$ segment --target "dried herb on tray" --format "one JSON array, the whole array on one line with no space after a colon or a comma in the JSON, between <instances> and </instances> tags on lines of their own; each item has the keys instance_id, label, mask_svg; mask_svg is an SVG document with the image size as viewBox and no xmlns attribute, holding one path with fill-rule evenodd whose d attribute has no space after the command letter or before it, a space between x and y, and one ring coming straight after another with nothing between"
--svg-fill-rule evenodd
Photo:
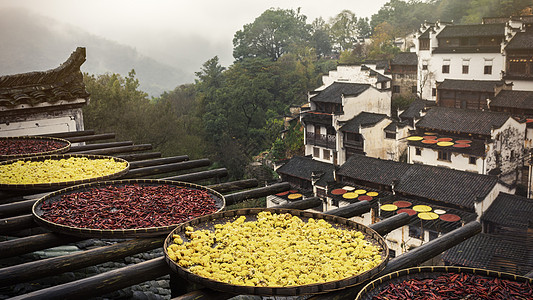
<instances>
[{"instance_id":1,"label":"dried herb on tray","mask_svg":"<svg viewBox=\"0 0 533 300\"><path fill-rule=\"evenodd\" d=\"M519 282L496 278L490 278L474 274L462 273L445 273L435 278L415 279L405 280L399 283L391 283L377 295L373 297L373 300L391 299L443 299L511 299L533 299L533 286L528 282Z\"/></svg>"},{"instance_id":2,"label":"dried herb on tray","mask_svg":"<svg viewBox=\"0 0 533 300\"><path fill-rule=\"evenodd\" d=\"M168 185L155 185L155 186L132 184L121 186L111 186L96 188L64 195L58 201L44 202L41 208L43 211L42 218L53 223L80 228L116 230L117 229L130 229L168 226L180 223L199 216L217 212L215 200L207 191Z\"/></svg>"},{"instance_id":3,"label":"dried herb on tray","mask_svg":"<svg viewBox=\"0 0 533 300\"><path fill-rule=\"evenodd\" d=\"M0 155L13 155L34 154L52 151L63 148L68 145L63 142L54 140L38 139L18 139L0 139Z\"/></svg>"}]
</instances>

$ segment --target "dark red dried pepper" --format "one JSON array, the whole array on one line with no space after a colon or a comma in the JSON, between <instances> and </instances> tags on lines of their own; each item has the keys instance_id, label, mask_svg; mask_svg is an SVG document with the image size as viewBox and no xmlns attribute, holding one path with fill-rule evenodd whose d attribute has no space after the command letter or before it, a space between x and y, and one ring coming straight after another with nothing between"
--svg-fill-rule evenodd
<instances>
[{"instance_id":1,"label":"dark red dried pepper","mask_svg":"<svg viewBox=\"0 0 533 300\"><path fill-rule=\"evenodd\" d=\"M20 139L15 138L11 139L0 139L0 155L17 155L38 153L47 152L63 148L68 145L65 143L60 141L43 139Z\"/></svg>"},{"instance_id":2,"label":"dark red dried pepper","mask_svg":"<svg viewBox=\"0 0 533 300\"><path fill-rule=\"evenodd\" d=\"M447 273L434 278L429 278L419 279L415 278L402 281L398 283L390 283L377 295L373 296L372 300L397 299L533 299L533 285L529 282L517 282L504 279L493 278L489 278L474 274L462 273Z\"/></svg>"},{"instance_id":3,"label":"dark red dried pepper","mask_svg":"<svg viewBox=\"0 0 533 300\"><path fill-rule=\"evenodd\" d=\"M217 210L215 200L207 191L170 185L140 185L135 184L122 186L110 186L90 189L90 190L63 195L59 201L43 203L41 207L43 211L42 218L53 223L81 228L100 229L129 229L153 227L168 226L181 223L196 217L212 213Z\"/></svg>"}]
</instances>

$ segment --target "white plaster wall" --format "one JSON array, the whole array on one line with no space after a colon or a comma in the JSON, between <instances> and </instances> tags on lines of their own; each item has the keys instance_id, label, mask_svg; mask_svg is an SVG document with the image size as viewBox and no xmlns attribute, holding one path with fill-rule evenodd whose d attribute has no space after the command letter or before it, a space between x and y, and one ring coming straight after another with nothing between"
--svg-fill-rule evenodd
<instances>
[{"instance_id":1,"label":"white plaster wall","mask_svg":"<svg viewBox=\"0 0 533 300\"><path fill-rule=\"evenodd\" d=\"M334 115L334 124L337 124L337 121L348 121L362 112L367 112L390 115L391 99L391 95L390 91L380 91L372 87L371 87L356 97L347 97L343 98L343 108L344 114L340 115Z\"/></svg>"},{"instance_id":2,"label":"white plaster wall","mask_svg":"<svg viewBox=\"0 0 533 300\"><path fill-rule=\"evenodd\" d=\"M474 208L477 215L478 216L476 220L479 221L482 215L490 206L494 201L500 192L509 193L509 194L513 194L515 193L515 189L503 185L499 183L497 183L485 198L480 202L478 202L474 203Z\"/></svg>"},{"instance_id":3,"label":"white plaster wall","mask_svg":"<svg viewBox=\"0 0 533 300\"><path fill-rule=\"evenodd\" d=\"M476 164L469 164L469 156L464 154L458 153L451 153L451 161L439 160L438 157L438 150L434 150L429 148L424 148L420 147L421 151L421 155L416 155L416 146L410 145L408 151L408 163L418 163L427 165L445 167L457 170L466 171L482 174L486 174L486 170L483 169L484 163L484 159L479 157L476 160ZM451 152L449 147L445 147L447 148L441 150L449 151Z\"/></svg>"},{"instance_id":4,"label":"white plaster wall","mask_svg":"<svg viewBox=\"0 0 533 300\"><path fill-rule=\"evenodd\" d=\"M488 171L498 167L497 162L497 157L499 157L501 163L500 167L503 175L513 171L522 165L522 155L524 148L524 138L526 134L526 123L521 123L510 117L500 128L494 129L492 130L491 137L494 141L492 147L487 152L487 162L486 166Z\"/></svg>"},{"instance_id":5,"label":"white plaster wall","mask_svg":"<svg viewBox=\"0 0 533 300\"><path fill-rule=\"evenodd\" d=\"M529 150L533 149L533 128L527 128L526 131L525 143L524 145L525 149L529 149Z\"/></svg>"},{"instance_id":6,"label":"white plaster wall","mask_svg":"<svg viewBox=\"0 0 533 300\"><path fill-rule=\"evenodd\" d=\"M367 156L376 158L385 159L390 159L390 151L398 152L393 148L395 145L395 140L391 139L386 139L384 129L392 121L385 119L373 126L374 127L362 128L361 133L365 140L364 146L364 150Z\"/></svg>"},{"instance_id":7,"label":"white plaster wall","mask_svg":"<svg viewBox=\"0 0 533 300\"><path fill-rule=\"evenodd\" d=\"M0 124L0 136L4 137L13 136L36 135L41 135L49 133L79 131L84 130L82 114L80 109L73 109L52 115L48 114L40 114L31 116L24 120L19 120Z\"/></svg>"},{"instance_id":8,"label":"white plaster wall","mask_svg":"<svg viewBox=\"0 0 533 300\"><path fill-rule=\"evenodd\" d=\"M512 90L525 91L533 91L533 81L519 80L506 80L506 83L513 83L513 85Z\"/></svg>"}]
</instances>

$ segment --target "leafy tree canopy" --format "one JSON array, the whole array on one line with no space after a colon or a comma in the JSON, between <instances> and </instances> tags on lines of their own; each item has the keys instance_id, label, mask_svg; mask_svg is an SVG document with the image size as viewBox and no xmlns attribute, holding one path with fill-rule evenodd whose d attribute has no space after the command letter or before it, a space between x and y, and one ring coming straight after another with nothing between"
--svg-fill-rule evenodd
<instances>
[{"instance_id":1,"label":"leafy tree canopy","mask_svg":"<svg viewBox=\"0 0 533 300\"><path fill-rule=\"evenodd\" d=\"M237 31L234 36L233 43L234 46L233 55L236 60L242 60L246 58L260 57L270 59L274 61L278 59L296 45L301 45L309 42L311 34L311 26L306 23L306 16L300 14L298 9L297 11L290 9L269 9L260 15L253 23L244 25L242 30Z\"/></svg>"}]
</instances>

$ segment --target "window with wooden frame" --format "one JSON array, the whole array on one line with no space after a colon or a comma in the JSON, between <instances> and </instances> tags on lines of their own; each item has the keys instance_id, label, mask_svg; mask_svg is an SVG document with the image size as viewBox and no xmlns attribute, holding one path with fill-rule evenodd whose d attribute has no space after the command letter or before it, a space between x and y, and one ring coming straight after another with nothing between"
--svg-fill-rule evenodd
<instances>
[{"instance_id":1,"label":"window with wooden frame","mask_svg":"<svg viewBox=\"0 0 533 300\"><path fill-rule=\"evenodd\" d=\"M477 159L475 156L470 156L469 159L469 164L476 165Z\"/></svg>"},{"instance_id":2,"label":"window with wooden frame","mask_svg":"<svg viewBox=\"0 0 533 300\"><path fill-rule=\"evenodd\" d=\"M442 68L442 72L443 74L447 74L450 73L450 59L444 59L443 62Z\"/></svg>"},{"instance_id":3,"label":"window with wooden frame","mask_svg":"<svg viewBox=\"0 0 533 300\"><path fill-rule=\"evenodd\" d=\"M416 149L415 147L415 155L420 156L421 156L421 153L422 149L417 147Z\"/></svg>"},{"instance_id":4,"label":"window with wooden frame","mask_svg":"<svg viewBox=\"0 0 533 300\"><path fill-rule=\"evenodd\" d=\"M484 68L484 74L488 75L492 74L492 71L493 59L485 59Z\"/></svg>"},{"instance_id":5,"label":"window with wooden frame","mask_svg":"<svg viewBox=\"0 0 533 300\"><path fill-rule=\"evenodd\" d=\"M469 64L470 60L468 59L463 59L462 64L462 74L468 74L469 72Z\"/></svg>"},{"instance_id":6,"label":"window with wooden frame","mask_svg":"<svg viewBox=\"0 0 533 300\"><path fill-rule=\"evenodd\" d=\"M449 161L451 161L451 153L447 151L438 150L438 160Z\"/></svg>"}]
</instances>

